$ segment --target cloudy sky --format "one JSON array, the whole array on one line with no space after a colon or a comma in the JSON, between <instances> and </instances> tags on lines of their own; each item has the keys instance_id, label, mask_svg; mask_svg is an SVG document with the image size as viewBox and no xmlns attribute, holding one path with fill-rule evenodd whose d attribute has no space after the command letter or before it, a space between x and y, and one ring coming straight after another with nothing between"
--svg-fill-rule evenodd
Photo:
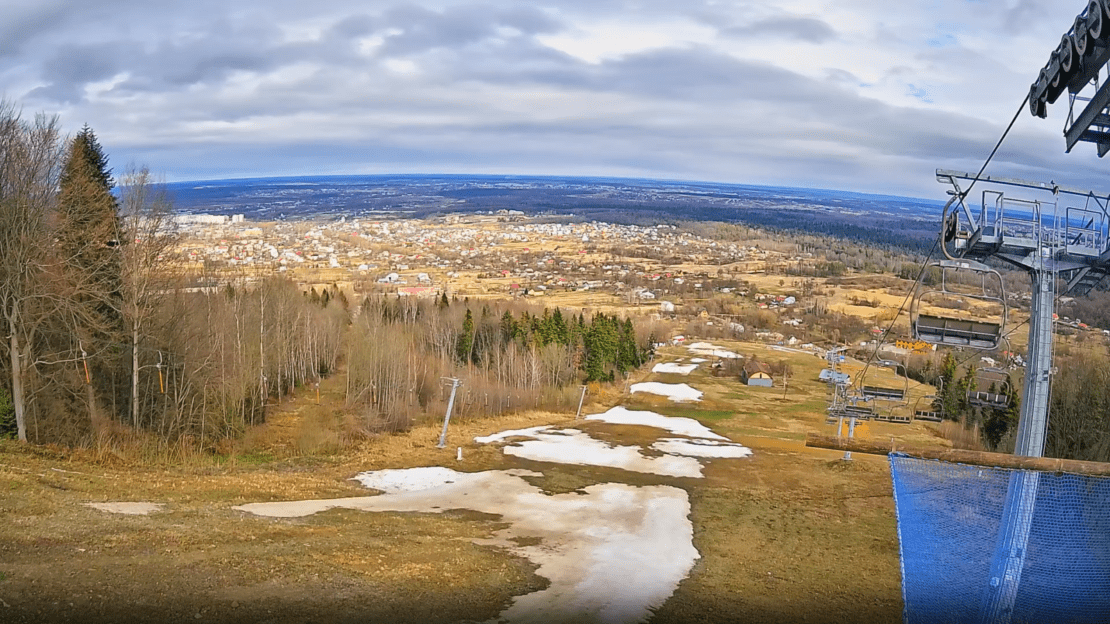
<instances>
[{"instance_id":1,"label":"cloudy sky","mask_svg":"<svg viewBox=\"0 0 1110 624\"><path fill-rule=\"evenodd\" d=\"M976 171L1010 120L1049 54L1084 5L1084 0L539 0L533 1L223 0L0 0L0 93L30 112L56 113L71 133L87 122L96 131L117 170L129 163L146 164L170 181L253 176L367 173L484 173L613 175L832 188L939 198L944 192L932 174L937 167ZM989 172L1089 186L1106 184L1110 161L1100 161L1086 143L1067 156L1061 134L1067 109L1062 99L1042 121L1024 111Z\"/></svg>"}]
</instances>

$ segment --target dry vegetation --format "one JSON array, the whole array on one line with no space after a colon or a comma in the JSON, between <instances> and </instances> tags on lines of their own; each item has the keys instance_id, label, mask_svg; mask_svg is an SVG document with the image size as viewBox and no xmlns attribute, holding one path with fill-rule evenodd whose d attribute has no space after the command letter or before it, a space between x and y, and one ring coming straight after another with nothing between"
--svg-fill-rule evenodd
<instances>
[{"instance_id":1,"label":"dry vegetation","mask_svg":"<svg viewBox=\"0 0 1110 624\"><path fill-rule=\"evenodd\" d=\"M460 511L442 515L370 514L336 510L300 520L276 521L245 516L229 507L247 502L356 496L365 492L348 478L362 470L441 464L465 471L536 466L469 441L477 434L571 420L574 413L524 412L491 421L466 417L452 422L448 449L436 449L437 424L419 425L404 433L351 437L349 424L339 417L346 393L338 376L321 384L319 404L314 389L302 389L284 401L271 418L218 456L198 453L157 462L124 446L114 452L76 451L5 444L0 447L0 487L6 496L0 533L0 596L7 604L6 621L55 621L182 620L294 622L325 617L330 620L448 621L488 619L504 607L512 596L543 587L528 561L472 542L497 528L498 519ZM595 412L617 402L699 420L756 451L751 461L711 461L704 480L664 478L609 469L548 465L537 484L550 493L571 491L608 481L673 484L690 492L699 564L653 621L782 622L897 621L901 610L897 548L888 471L882 458L863 457L844 465L836 452L806 449L801 441L807 431L831 431L824 418L825 385L815 379L823 361L808 354L770 351L758 343L722 343L742 353L770 355L793 370L789 389L751 388L703 368L683 380L707 392L701 404L677 404L594 385L585 411ZM86 501L164 501L167 509L150 517L113 516L82 506ZM941 442L927 426L872 423L858 433L915 442ZM635 441L636 428L590 425L616 440ZM639 373L633 380L678 381L671 376ZM849 568L857 582L845 587L839 572ZM686 353L671 347L658 355L661 361ZM455 461L455 446L463 446L464 461Z\"/></svg>"},{"instance_id":2,"label":"dry vegetation","mask_svg":"<svg viewBox=\"0 0 1110 624\"><path fill-rule=\"evenodd\" d=\"M621 405L696 419L756 452L749 461L709 461L704 480L646 476L613 469L545 464L535 483L547 493L573 492L597 483L668 484L690 494L695 545L702 557L653 622L894 622L901 617L899 562L889 472L884 459L858 455L849 464L837 453L804 447L807 432L835 433L826 416L828 386L816 379L825 359L773 343L856 344L871 340L896 316L914 276L898 253L860 251L803 236L796 241L745 229L744 253L710 246L733 229L722 227L682 251L604 239L586 247L568 237L505 243L496 252L535 264L549 260L567 280L499 273L498 257L477 257L442 268L414 264L429 249L405 242L357 243L370 254L387 257L383 270L413 262L406 275L424 270L451 302L396 298L397 288L344 269L296 267L269 279L209 262L179 267L178 278L219 285L196 292L175 291L152 316L141 364L143 395L139 419L73 425L73 408L51 413L46 397L30 415L36 446L0 440L0 621L75 621L487 621L514 597L545 586L534 565L510 552L478 543L500 527L501 518L462 511L434 514L363 513L337 510L298 520L264 520L230 509L240 503L365 495L350 477L364 470L440 465L466 471L538 467L471 441L478 435L543 424L572 425L580 384L589 377L586 413ZM774 388L743 386L736 362L707 363L688 377L649 373L650 367L611 360L592 372L587 340L538 338L542 319L520 333L502 330L502 317L545 319L545 308L588 322L614 313L631 321L638 346L684 332L772 365ZM859 425L856 435L911 444L981 448L980 422L904 423L873 421ZM843 369L864 384L909 388L902 414L929 403L941 356L919 356L909 383L889 368L863 365L871 346L858 348ZM1088 421L1070 398L1106 386L1105 375L1075 375L1056 398L1082 438L1109 439L1101 423ZM628 384L643 380L689 383L706 394L698 405L627 392ZM84 503L151 500L167 506L152 516L110 516ZM445 450L435 447L448 394L442 377L464 378ZM1068 341L1069 361L1106 357L1102 339L1083 332ZM573 423L602 439L628 443L647 438L643 428ZM655 354L655 362L690 356L682 347L667 346ZM940 301L988 318L992 311L981 304ZM462 223L491 238L502 223ZM893 337L909 334L904 314L895 321ZM523 296L521 283L550 286Z\"/></svg>"}]
</instances>

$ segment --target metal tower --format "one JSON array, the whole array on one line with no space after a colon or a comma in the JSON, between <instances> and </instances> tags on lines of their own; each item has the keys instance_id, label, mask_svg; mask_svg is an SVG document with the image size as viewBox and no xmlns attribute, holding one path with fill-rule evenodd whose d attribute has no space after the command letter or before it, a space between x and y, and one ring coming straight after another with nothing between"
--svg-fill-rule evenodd
<instances>
[{"instance_id":1,"label":"metal tower","mask_svg":"<svg viewBox=\"0 0 1110 624\"><path fill-rule=\"evenodd\" d=\"M1053 370L1053 315L1056 296L1065 294L1084 295L1110 273L1110 196L1057 185L994 177L979 177L979 183L989 187L977 197L978 203L969 202L961 188L963 182L976 179L972 174L938 169L937 180L952 185L952 199L944 210L942 250L952 264L972 270L991 270L980 263L989 259L1001 260L1029 272L1032 284L1029 341L1017 443L1015 454L1033 457L1040 457L1044 451L1050 383ZM967 345L968 341L955 337L929 335L930 327L915 328L922 339L943 344ZM993 324L980 322L981 330L989 336ZM1004 319L999 319L998 328L1003 326ZM1064 286L1057 290L1058 279Z\"/></svg>"},{"instance_id":2,"label":"metal tower","mask_svg":"<svg viewBox=\"0 0 1110 624\"><path fill-rule=\"evenodd\" d=\"M1043 456L1047 429L1051 378L1055 370L1053 365L1054 311L1056 297L1061 294L1085 295L1110 272L1110 197L1066 187L1005 178L978 177L987 188L976 197L978 205L971 205L960 184L977 178L969 173L937 170L937 179L954 187L942 215L942 250L947 259L935 264L945 269L966 270L980 273L995 272L982 262L996 258L1028 272L1032 283L1028 353L1015 454L1032 457ZM996 554L980 612L980 621L993 624L1010 622L1021 578L1039 484L1039 472L1014 472L1005 502ZM913 330L922 340L958 346L998 344L1006 318L996 324L962 318L920 317L912 319ZM1058 293L1057 282L1065 284Z\"/></svg>"}]
</instances>

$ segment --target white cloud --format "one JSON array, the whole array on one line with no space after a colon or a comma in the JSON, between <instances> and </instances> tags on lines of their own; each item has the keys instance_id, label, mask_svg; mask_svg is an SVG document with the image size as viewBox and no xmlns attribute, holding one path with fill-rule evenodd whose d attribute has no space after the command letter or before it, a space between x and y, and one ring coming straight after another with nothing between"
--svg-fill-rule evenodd
<instances>
[{"instance_id":1,"label":"white cloud","mask_svg":"<svg viewBox=\"0 0 1110 624\"><path fill-rule=\"evenodd\" d=\"M501 0L482 3L430 0L391 4L272 2L263 10L246 3L117 0L101 3L56 2L14 8L0 26L0 80L25 109L56 112L74 129L87 122L95 129L115 162L145 162L171 180L202 176L425 171L624 175L826 187L932 196L941 193L931 174L936 167L975 169L989 151L1080 6L1063 8L1046 0L989 1L917 0L880 6L869 0L764 2L629 0L607 3L559 0L527 5ZM1023 114L998 158L995 173L1070 179L1076 185L1100 184L1105 166L1084 146L1064 157L1060 131L1066 107L1059 102L1046 122Z\"/></svg>"}]
</instances>

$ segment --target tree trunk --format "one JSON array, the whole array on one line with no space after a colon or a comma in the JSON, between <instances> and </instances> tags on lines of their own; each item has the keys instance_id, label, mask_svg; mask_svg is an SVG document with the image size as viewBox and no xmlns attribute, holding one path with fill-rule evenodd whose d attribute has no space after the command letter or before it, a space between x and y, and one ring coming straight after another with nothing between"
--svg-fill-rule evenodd
<instances>
[{"instance_id":1,"label":"tree trunk","mask_svg":"<svg viewBox=\"0 0 1110 624\"><path fill-rule=\"evenodd\" d=\"M131 413L134 428L138 431L139 425L139 335L138 323L132 325L132 336L133 340L132 351L132 370L131 399Z\"/></svg>"},{"instance_id":2,"label":"tree trunk","mask_svg":"<svg viewBox=\"0 0 1110 624\"><path fill-rule=\"evenodd\" d=\"M12 399L14 407L18 440L22 442L27 442L22 373L19 341L15 331L11 332L10 339L10 355L12 375Z\"/></svg>"}]
</instances>

